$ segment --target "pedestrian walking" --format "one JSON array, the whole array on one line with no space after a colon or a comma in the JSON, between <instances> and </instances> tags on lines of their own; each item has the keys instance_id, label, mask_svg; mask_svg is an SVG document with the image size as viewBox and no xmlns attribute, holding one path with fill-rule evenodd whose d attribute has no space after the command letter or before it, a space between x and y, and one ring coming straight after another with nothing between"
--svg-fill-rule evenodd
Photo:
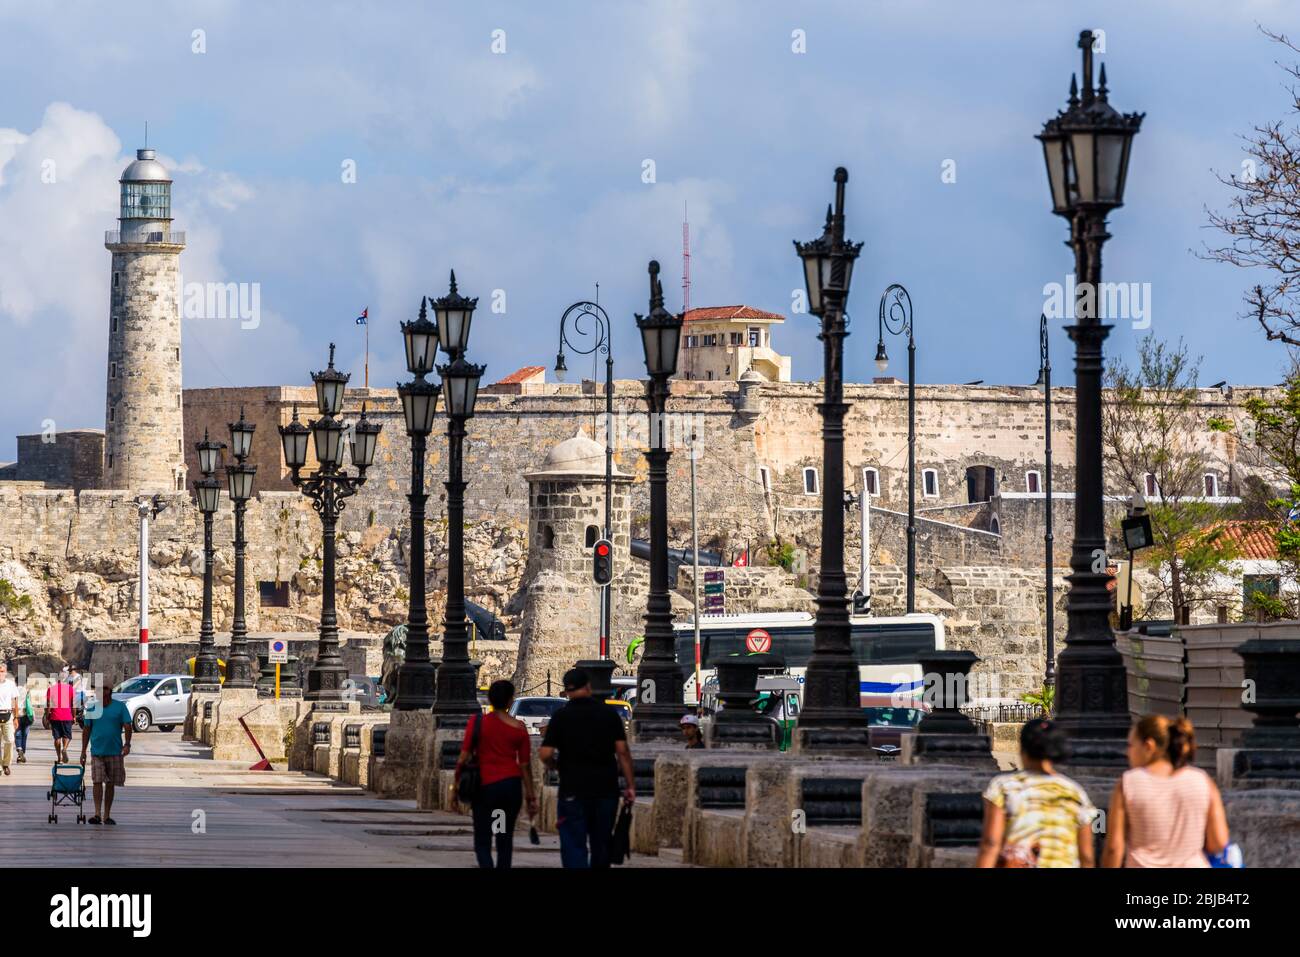
<instances>
[{"instance_id":1,"label":"pedestrian walking","mask_svg":"<svg viewBox=\"0 0 1300 957\"><path fill-rule=\"evenodd\" d=\"M589 673L577 667L564 674L563 683L568 702L551 717L538 755L546 766L559 768L557 822L564 868L607 868L610 863L610 842L619 802L618 774L621 768L626 785L621 796L628 805L635 802L634 772L622 719L612 707L592 697Z\"/></svg>"},{"instance_id":2,"label":"pedestrian walking","mask_svg":"<svg viewBox=\"0 0 1300 957\"><path fill-rule=\"evenodd\" d=\"M16 721L15 735L16 763L26 763L25 753L27 749L28 730L35 722L35 713L32 701L33 693L30 685L24 685L20 689L20 697Z\"/></svg>"},{"instance_id":3,"label":"pedestrian walking","mask_svg":"<svg viewBox=\"0 0 1300 957\"><path fill-rule=\"evenodd\" d=\"M133 728L130 710L120 701L113 700L111 686L105 685L103 692L104 699L102 705L84 717L80 763L86 765L88 749L92 760L92 774L95 814L89 819L89 823L115 825L111 812L116 787L125 785L125 769L124 758L129 754Z\"/></svg>"},{"instance_id":4,"label":"pedestrian walking","mask_svg":"<svg viewBox=\"0 0 1300 957\"><path fill-rule=\"evenodd\" d=\"M55 746L55 763L69 763L68 750L72 739L74 714L75 694L70 673L64 670L53 684L48 687L46 693L46 715Z\"/></svg>"},{"instance_id":5,"label":"pedestrian walking","mask_svg":"<svg viewBox=\"0 0 1300 957\"><path fill-rule=\"evenodd\" d=\"M0 766L6 776L11 775L11 764L15 748L15 738L17 719L16 711L20 698L20 691L9 672L6 664L0 662Z\"/></svg>"},{"instance_id":6,"label":"pedestrian walking","mask_svg":"<svg viewBox=\"0 0 1300 957\"><path fill-rule=\"evenodd\" d=\"M686 714L681 718L680 725L685 741L685 749L703 749L705 746L703 738L699 716L692 714Z\"/></svg>"},{"instance_id":7,"label":"pedestrian walking","mask_svg":"<svg viewBox=\"0 0 1300 957\"><path fill-rule=\"evenodd\" d=\"M1219 855L1228 844L1229 834L1225 810L1219 790L1209 774L1194 765L1196 746L1193 725L1185 718L1172 719L1162 715L1147 715L1135 723L1128 736L1129 770L1123 773L1111 796L1103 863L1104 867L1159 868L1209 868L1208 854Z\"/></svg>"},{"instance_id":8,"label":"pedestrian walking","mask_svg":"<svg viewBox=\"0 0 1300 957\"><path fill-rule=\"evenodd\" d=\"M984 822L976 867L1092 867L1094 860L1092 824L1096 811L1084 790L1077 783L1055 770L1054 763L1064 758L1067 746L1065 732L1051 719L1036 719L1023 725L1020 736L1020 770L994 777L984 793Z\"/></svg>"},{"instance_id":9,"label":"pedestrian walking","mask_svg":"<svg viewBox=\"0 0 1300 957\"><path fill-rule=\"evenodd\" d=\"M498 680L488 688L488 699L492 709L488 714L474 715L469 721L455 772L456 794L460 799L462 783L467 784L465 797L472 810L475 854L480 868L494 868L492 848L495 837L497 870L512 867L513 837L517 818L522 805L526 801L530 819L537 817L537 803L531 772L531 744L526 726L508 713L515 696L515 686L507 680Z\"/></svg>"}]
</instances>

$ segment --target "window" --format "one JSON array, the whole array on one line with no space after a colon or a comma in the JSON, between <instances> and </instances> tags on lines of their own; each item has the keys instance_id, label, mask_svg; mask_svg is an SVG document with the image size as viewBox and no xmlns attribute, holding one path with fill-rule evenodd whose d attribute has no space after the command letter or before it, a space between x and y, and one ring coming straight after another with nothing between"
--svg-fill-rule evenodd
<instances>
[{"instance_id":1,"label":"window","mask_svg":"<svg viewBox=\"0 0 1300 957\"><path fill-rule=\"evenodd\" d=\"M179 695L177 680L173 678L168 680L157 687L154 693L156 698L173 697Z\"/></svg>"},{"instance_id":2,"label":"window","mask_svg":"<svg viewBox=\"0 0 1300 957\"><path fill-rule=\"evenodd\" d=\"M117 375L117 362L110 362L110 379L115 379Z\"/></svg>"},{"instance_id":3,"label":"window","mask_svg":"<svg viewBox=\"0 0 1300 957\"><path fill-rule=\"evenodd\" d=\"M1026 488L1029 493L1033 494L1037 494L1041 492L1041 474L1037 471L1030 471L1026 473Z\"/></svg>"},{"instance_id":4,"label":"window","mask_svg":"<svg viewBox=\"0 0 1300 957\"><path fill-rule=\"evenodd\" d=\"M1276 599L1280 590L1280 576L1268 575L1252 575L1248 574L1243 576L1242 594L1244 611L1249 615L1254 613L1267 606L1267 599ZM1263 600L1257 604L1256 596Z\"/></svg>"},{"instance_id":5,"label":"window","mask_svg":"<svg viewBox=\"0 0 1300 957\"><path fill-rule=\"evenodd\" d=\"M259 603L260 607L271 607L286 608L290 606L289 585L287 581L282 582L270 581L258 581Z\"/></svg>"},{"instance_id":6,"label":"window","mask_svg":"<svg viewBox=\"0 0 1300 957\"><path fill-rule=\"evenodd\" d=\"M1217 497L1218 493L1217 476L1213 473L1206 473L1204 476L1205 496L1209 497Z\"/></svg>"},{"instance_id":7,"label":"window","mask_svg":"<svg viewBox=\"0 0 1300 957\"><path fill-rule=\"evenodd\" d=\"M816 467L805 467L803 470L803 478L804 494L809 495L813 495L818 494L820 490L818 473Z\"/></svg>"},{"instance_id":8,"label":"window","mask_svg":"<svg viewBox=\"0 0 1300 957\"><path fill-rule=\"evenodd\" d=\"M761 483L764 494L770 496L771 492L770 469L765 466L761 466L759 470Z\"/></svg>"},{"instance_id":9,"label":"window","mask_svg":"<svg viewBox=\"0 0 1300 957\"><path fill-rule=\"evenodd\" d=\"M708 370L706 373L706 379L708 380L712 380L713 378L713 374L712 370Z\"/></svg>"},{"instance_id":10,"label":"window","mask_svg":"<svg viewBox=\"0 0 1300 957\"><path fill-rule=\"evenodd\" d=\"M1154 473L1146 473L1144 477L1144 492L1146 497L1153 498L1158 495L1158 484Z\"/></svg>"},{"instance_id":11,"label":"window","mask_svg":"<svg viewBox=\"0 0 1300 957\"><path fill-rule=\"evenodd\" d=\"M939 493L938 482L938 475L936 469L925 469L923 472L923 496L929 498L938 497Z\"/></svg>"},{"instance_id":12,"label":"window","mask_svg":"<svg viewBox=\"0 0 1300 957\"><path fill-rule=\"evenodd\" d=\"M119 286L120 277L120 273L114 271L113 278L113 287L116 288Z\"/></svg>"},{"instance_id":13,"label":"window","mask_svg":"<svg viewBox=\"0 0 1300 957\"><path fill-rule=\"evenodd\" d=\"M555 537L553 527L549 525L545 525L542 529L543 549L553 549Z\"/></svg>"},{"instance_id":14,"label":"window","mask_svg":"<svg viewBox=\"0 0 1300 957\"><path fill-rule=\"evenodd\" d=\"M587 548L592 548L600 538L600 533L599 528L595 525L590 525L586 527L585 544Z\"/></svg>"},{"instance_id":15,"label":"window","mask_svg":"<svg viewBox=\"0 0 1300 957\"><path fill-rule=\"evenodd\" d=\"M968 494L968 503L987 502L997 494L997 478L995 469L990 466L977 465L968 467L966 471L966 475ZM932 494L927 490L926 495ZM937 494L937 484L935 494Z\"/></svg>"},{"instance_id":16,"label":"window","mask_svg":"<svg viewBox=\"0 0 1300 957\"><path fill-rule=\"evenodd\" d=\"M184 480L183 475L178 473L176 477L176 491L184 491Z\"/></svg>"},{"instance_id":17,"label":"window","mask_svg":"<svg viewBox=\"0 0 1300 957\"><path fill-rule=\"evenodd\" d=\"M761 344L761 329L754 327L750 327L748 331L749 345L751 347L759 347Z\"/></svg>"},{"instance_id":18,"label":"window","mask_svg":"<svg viewBox=\"0 0 1300 957\"><path fill-rule=\"evenodd\" d=\"M180 350L178 346L175 350L175 357L178 362L180 361Z\"/></svg>"},{"instance_id":19,"label":"window","mask_svg":"<svg viewBox=\"0 0 1300 957\"><path fill-rule=\"evenodd\" d=\"M115 334L118 330L118 317L115 315L111 317L111 332Z\"/></svg>"},{"instance_id":20,"label":"window","mask_svg":"<svg viewBox=\"0 0 1300 957\"><path fill-rule=\"evenodd\" d=\"M880 496L878 469L873 467L863 468L863 486L867 494L871 496Z\"/></svg>"},{"instance_id":21,"label":"window","mask_svg":"<svg viewBox=\"0 0 1300 957\"><path fill-rule=\"evenodd\" d=\"M111 451L108 456L108 465L109 469L112 469L114 464L114 456Z\"/></svg>"},{"instance_id":22,"label":"window","mask_svg":"<svg viewBox=\"0 0 1300 957\"><path fill-rule=\"evenodd\" d=\"M742 333L736 332L732 332L730 335L730 344L734 346L738 346L743 344L743 337Z\"/></svg>"},{"instance_id":23,"label":"window","mask_svg":"<svg viewBox=\"0 0 1300 957\"><path fill-rule=\"evenodd\" d=\"M108 420L110 423L114 422L115 416L115 407L110 406L108 413Z\"/></svg>"},{"instance_id":24,"label":"window","mask_svg":"<svg viewBox=\"0 0 1300 957\"><path fill-rule=\"evenodd\" d=\"M690 335L686 337L686 348L696 348L698 343L698 337L694 335Z\"/></svg>"},{"instance_id":25,"label":"window","mask_svg":"<svg viewBox=\"0 0 1300 957\"><path fill-rule=\"evenodd\" d=\"M991 517L990 526L990 531L996 535L1001 535L1000 525L1000 521L997 515L995 514Z\"/></svg>"}]
</instances>

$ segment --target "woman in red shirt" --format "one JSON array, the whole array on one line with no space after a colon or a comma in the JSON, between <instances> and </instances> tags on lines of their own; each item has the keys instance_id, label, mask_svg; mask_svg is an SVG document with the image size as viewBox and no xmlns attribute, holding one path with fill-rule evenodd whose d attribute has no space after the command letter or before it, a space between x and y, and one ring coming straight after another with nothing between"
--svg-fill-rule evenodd
<instances>
[{"instance_id":1,"label":"woman in red shirt","mask_svg":"<svg viewBox=\"0 0 1300 957\"><path fill-rule=\"evenodd\" d=\"M493 868L492 839L495 831L497 854L496 868L509 868L511 864L515 823L525 796L530 817L535 817L537 809L530 764L531 746L526 727L507 712L516 694L512 682L500 680L489 686L488 697L492 709L488 714L472 716L468 724L456 769L456 782L458 787L462 768L469 759L475 728L479 726L477 751L481 786L472 804L475 855L481 868Z\"/></svg>"}]
</instances>

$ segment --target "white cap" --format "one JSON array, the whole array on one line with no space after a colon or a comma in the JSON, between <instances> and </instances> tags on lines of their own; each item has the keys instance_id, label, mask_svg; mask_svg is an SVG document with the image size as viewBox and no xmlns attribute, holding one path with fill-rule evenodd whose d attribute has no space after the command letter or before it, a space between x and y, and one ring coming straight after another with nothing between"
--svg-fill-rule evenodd
<instances>
[{"instance_id":1,"label":"white cap","mask_svg":"<svg viewBox=\"0 0 1300 957\"><path fill-rule=\"evenodd\" d=\"M700 726L700 721L697 715L691 714L686 714L681 718L680 725L687 725Z\"/></svg>"}]
</instances>

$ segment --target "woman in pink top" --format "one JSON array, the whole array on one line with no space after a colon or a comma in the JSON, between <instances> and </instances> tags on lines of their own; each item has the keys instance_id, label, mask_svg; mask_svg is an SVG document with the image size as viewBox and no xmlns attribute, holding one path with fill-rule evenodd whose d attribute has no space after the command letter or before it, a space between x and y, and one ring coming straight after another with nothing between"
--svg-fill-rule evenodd
<instances>
[{"instance_id":1,"label":"woman in pink top","mask_svg":"<svg viewBox=\"0 0 1300 957\"><path fill-rule=\"evenodd\" d=\"M1186 718L1171 719L1160 715L1149 715L1139 720L1128 735L1129 770L1123 774L1112 795L1107 824L1107 836L1102 862L1104 867L1179 868L1209 868L1206 852L1217 854L1225 848L1229 835L1224 807L1218 789L1208 774L1193 765L1196 747L1192 725Z\"/></svg>"}]
</instances>

